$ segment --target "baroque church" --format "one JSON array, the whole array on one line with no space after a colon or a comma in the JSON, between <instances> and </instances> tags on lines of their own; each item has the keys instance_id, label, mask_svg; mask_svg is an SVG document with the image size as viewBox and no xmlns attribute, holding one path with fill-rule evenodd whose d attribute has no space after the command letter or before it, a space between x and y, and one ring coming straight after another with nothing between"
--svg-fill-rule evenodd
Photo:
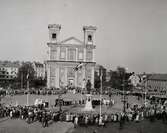
<instances>
[{"instance_id":1,"label":"baroque church","mask_svg":"<svg viewBox=\"0 0 167 133\"><path fill-rule=\"evenodd\" d=\"M48 25L49 35L49 42L47 43L49 50L49 58L46 62L47 76L47 87L49 88L54 87L59 88L71 86L74 87L85 88L88 81L92 82L91 83L91 88L94 88L94 76L95 62L94 58L95 52L95 46L94 42L96 27L92 26L83 26L83 37L84 35L83 41L80 40L75 37L71 37L61 41L59 41L60 39L59 37L61 29L61 25L57 24L50 24ZM79 66L78 68L76 67Z\"/></svg>"}]
</instances>

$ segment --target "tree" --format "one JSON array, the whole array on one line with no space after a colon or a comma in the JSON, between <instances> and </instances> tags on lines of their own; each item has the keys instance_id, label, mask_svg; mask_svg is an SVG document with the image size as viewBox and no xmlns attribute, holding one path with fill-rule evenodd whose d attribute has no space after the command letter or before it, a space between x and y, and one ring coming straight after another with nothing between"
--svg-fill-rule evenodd
<instances>
[{"instance_id":1,"label":"tree","mask_svg":"<svg viewBox=\"0 0 167 133\"><path fill-rule=\"evenodd\" d=\"M19 89L21 87L26 88L27 86L27 81L29 81L29 86L32 87L33 86L34 74L35 72L33 68L31 63L27 62L26 63L22 63L24 64L19 68L18 73L17 80L19 83Z\"/></svg>"},{"instance_id":2,"label":"tree","mask_svg":"<svg viewBox=\"0 0 167 133\"><path fill-rule=\"evenodd\" d=\"M118 66L115 72L114 70L111 75L111 80L110 81L112 85L112 88L119 89L119 90L123 90L123 87L125 90L129 90L130 85L129 87L129 80L128 82L129 77L131 74L132 73L127 73L125 68L123 67Z\"/></svg>"},{"instance_id":3,"label":"tree","mask_svg":"<svg viewBox=\"0 0 167 133\"><path fill-rule=\"evenodd\" d=\"M36 78L35 80L34 78L33 85L36 89L37 88L46 86L46 81L47 83L46 78L42 79L44 78Z\"/></svg>"},{"instance_id":4,"label":"tree","mask_svg":"<svg viewBox=\"0 0 167 133\"><path fill-rule=\"evenodd\" d=\"M101 92L99 90L101 86L100 77L96 71L95 73L94 86L97 92Z\"/></svg>"}]
</instances>

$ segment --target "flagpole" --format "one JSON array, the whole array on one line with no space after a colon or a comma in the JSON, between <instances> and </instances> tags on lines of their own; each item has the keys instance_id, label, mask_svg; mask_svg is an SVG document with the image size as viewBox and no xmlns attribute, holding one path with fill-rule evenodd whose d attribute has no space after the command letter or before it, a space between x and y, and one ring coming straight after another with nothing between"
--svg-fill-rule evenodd
<instances>
[{"instance_id":1,"label":"flagpole","mask_svg":"<svg viewBox=\"0 0 167 133\"><path fill-rule=\"evenodd\" d=\"M21 70L21 89L23 89L23 72Z\"/></svg>"},{"instance_id":2,"label":"flagpole","mask_svg":"<svg viewBox=\"0 0 167 133\"><path fill-rule=\"evenodd\" d=\"M102 69L101 72L101 80L99 81L101 81L100 94L100 116L101 118L102 110Z\"/></svg>"},{"instance_id":3,"label":"flagpole","mask_svg":"<svg viewBox=\"0 0 167 133\"><path fill-rule=\"evenodd\" d=\"M29 72L27 75L27 92L28 90L27 95L27 106L29 106Z\"/></svg>"},{"instance_id":4,"label":"flagpole","mask_svg":"<svg viewBox=\"0 0 167 133\"><path fill-rule=\"evenodd\" d=\"M29 106L29 81L27 81L27 91L28 89L27 96L27 106Z\"/></svg>"}]
</instances>

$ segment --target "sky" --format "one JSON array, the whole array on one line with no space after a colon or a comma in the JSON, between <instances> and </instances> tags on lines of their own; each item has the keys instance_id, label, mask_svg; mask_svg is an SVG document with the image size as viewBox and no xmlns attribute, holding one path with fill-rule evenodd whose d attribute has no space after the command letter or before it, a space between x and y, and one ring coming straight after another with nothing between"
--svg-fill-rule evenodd
<instances>
[{"instance_id":1,"label":"sky","mask_svg":"<svg viewBox=\"0 0 167 133\"><path fill-rule=\"evenodd\" d=\"M96 50L95 59L98 65L100 64L109 69L115 70L117 66L127 67L128 71L139 73L145 72L152 73L167 73L167 63L166 59L167 55L167 0L0 0L0 60L19 60L40 61L42 62L47 59L47 42L49 41L48 28L48 24L61 24L62 28L60 34L60 40L63 40L69 37L74 36L83 41L83 26L88 25L92 25L97 27L97 30L95 34L95 40Z\"/></svg>"}]
</instances>

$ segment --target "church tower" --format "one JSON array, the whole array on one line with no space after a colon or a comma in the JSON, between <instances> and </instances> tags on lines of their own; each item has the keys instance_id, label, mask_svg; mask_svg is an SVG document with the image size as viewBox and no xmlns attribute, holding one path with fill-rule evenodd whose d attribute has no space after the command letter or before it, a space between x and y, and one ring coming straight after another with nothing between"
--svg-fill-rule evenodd
<instances>
[{"instance_id":1,"label":"church tower","mask_svg":"<svg viewBox=\"0 0 167 133\"><path fill-rule=\"evenodd\" d=\"M48 25L49 33L49 40L52 42L57 43L59 40L59 36L61 28L61 25L57 24L50 24Z\"/></svg>"},{"instance_id":2,"label":"church tower","mask_svg":"<svg viewBox=\"0 0 167 133\"><path fill-rule=\"evenodd\" d=\"M85 26L83 27L84 35L84 43L85 45L90 44L92 44L93 46L94 42L94 34L97 28L94 26Z\"/></svg>"}]
</instances>

